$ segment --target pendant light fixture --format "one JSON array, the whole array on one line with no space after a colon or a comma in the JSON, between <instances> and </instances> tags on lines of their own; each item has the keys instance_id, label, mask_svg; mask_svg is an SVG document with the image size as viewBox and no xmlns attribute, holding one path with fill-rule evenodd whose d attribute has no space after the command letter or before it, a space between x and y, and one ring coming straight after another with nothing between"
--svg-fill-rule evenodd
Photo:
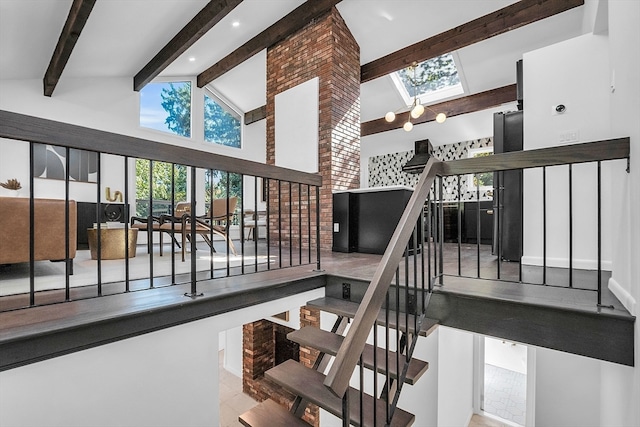
<instances>
[{"instance_id":1,"label":"pendant light fixture","mask_svg":"<svg viewBox=\"0 0 640 427\"><path fill-rule=\"evenodd\" d=\"M417 96L416 77L416 72L417 64L413 63L408 69L413 72L413 79L410 79L413 87L413 101L409 108L409 112L407 120L403 125L403 129L408 132L412 130L414 125L411 121L412 118L417 119L423 115L426 110L428 110L435 114L435 121L438 123L444 123L447 117L444 112L437 113L432 109L421 104L419 97ZM385 114L385 120L390 123L394 121L396 117L396 112L390 111Z\"/></svg>"}]
</instances>

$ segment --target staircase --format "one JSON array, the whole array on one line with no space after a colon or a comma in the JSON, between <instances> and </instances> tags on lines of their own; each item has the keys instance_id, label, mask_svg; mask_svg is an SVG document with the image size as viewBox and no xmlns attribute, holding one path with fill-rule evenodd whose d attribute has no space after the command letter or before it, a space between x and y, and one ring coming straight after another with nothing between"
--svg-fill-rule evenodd
<instances>
[{"instance_id":1,"label":"staircase","mask_svg":"<svg viewBox=\"0 0 640 427\"><path fill-rule=\"evenodd\" d=\"M330 332L311 327L306 327L288 334L288 339L305 346L317 349L320 353L313 367L308 368L291 359L267 371L265 377L297 396L290 411L268 400L239 416L241 424L249 427L307 425L301 418L308 403L316 405L341 419L344 426L411 426L415 419L414 415L396 407L404 383L414 384L428 368L428 363L412 357L419 335L426 336L437 327L437 322L424 316L431 293L425 287L424 275L420 289L415 276L410 290L410 279L406 276L403 288L400 283L400 263L403 258L408 263L409 239L417 239L416 226L424 229L421 219L422 210L441 163L433 158L426 165L377 269L360 302L327 297L307 302L306 306L337 315L336 323ZM368 388L382 391L373 395L365 393L364 368L379 373L373 376L373 386ZM360 388L350 386L351 377L359 365ZM378 340L378 329L384 327L384 339ZM331 356L334 362L325 375ZM395 292L390 289L395 275ZM373 345L366 342L372 334ZM349 323L348 333L342 336ZM382 380L382 389L377 385Z\"/></svg>"},{"instance_id":2,"label":"staircase","mask_svg":"<svg viewBox=\"0 0 640 427\"><path fill-rule=\"evenodd\" d=\"M269 426L309 426L300 418L307 403L312 403L343 419L343 400L324 385L326 377L321 371L325 370L328 359L336 356L345 338L341 333L348 322L356 316L359 303L336 298L326 297L307 302L306 306L337 315L337 320L331 332L313 327L306 327L288 334L287 338L303 346L314 348L321 352L313 368L308 368L291 359L267 371L264 376L297 396L291 412L269 399L241 415L239 419L243 425L252 427ZM414 421L414 415L399 408L392 409L393 403L398 401L392 394L399 394L398 377L405 384L415 384L429 367L427 362L412 357L407 351L413 349L405 344L420 336L428 336L438 325L436 321L426 318L421 320L412 314L381 309L376 324L380 327L387 327L393 331L398 331L401 352L388 351L383 347L366 344L359 363L363 368L378 372L385 383L380 396L374 397L353 387L348 388L349 424L357 426L375 426L379 425L410 426Z\"/></svg>"}]
</instances>

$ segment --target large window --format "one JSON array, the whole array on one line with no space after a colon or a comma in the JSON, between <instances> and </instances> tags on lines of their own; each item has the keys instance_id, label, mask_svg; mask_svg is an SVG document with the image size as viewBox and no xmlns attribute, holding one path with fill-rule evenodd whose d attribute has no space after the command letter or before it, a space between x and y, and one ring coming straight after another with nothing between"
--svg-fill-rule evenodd
<instances>
[{"instance_id":1,"label":"large window","mask_svg":"<svg viewBox=\"0 0 640 427\"><path fill-rule=\"evenodd\" d=\"M414 96L418 97L423 104L430 103L464 93L459 72L457 68L452 54L444 54L444 55L425 61L390 74L391 77L403 98L408 105L412 103Z\"/></svg>"},{"instance_id":2,"label":"large window","mask_svg":"<svg viewBox=\"0 0 640 427\"><path fill-rule=\"evenodd\" d=\"M204 94L204 141L237 148L241 148L241 128L240 115L222 101L217 97L211 94Z\"/></svg>"},{"instance_id":3,"label":"large window","mask_svg":"<svg viewBox=\"0 0 640 427\"><path fill-rule=\"evenodd\" d=\"M171 163L157 162L151 162L148 160L136 159L136 216L145 217L150 214L149 201L150 189L152 189L153 205L151 210L151 214L157 216L163 214L171 214L172 194L174 202L186 201L187 185L187 168L182 165L175 165L173 169ZM152 180L150 183L150 168L151 164L153 165L152 176ZM175 185L172 193L172 172Z\"/></svg>"},{"instance_id":4,"label":"large window","mask_svg":"<svg viewBox=\"0 0 640 427\"><path fill-rule=\"evenodd\" d=\"M180 81L176 82L159 82L147 84L140 92L140 125L144 127L150 128L187 137L191 137L191 82Z\"/></svg>"}]
</instances>

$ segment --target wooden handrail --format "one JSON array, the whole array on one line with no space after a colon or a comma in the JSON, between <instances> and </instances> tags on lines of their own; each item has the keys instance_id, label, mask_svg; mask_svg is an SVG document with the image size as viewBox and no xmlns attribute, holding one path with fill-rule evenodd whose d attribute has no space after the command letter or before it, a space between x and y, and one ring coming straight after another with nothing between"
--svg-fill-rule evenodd
<instances>
[{"instance_id":1,"label":"wooden handrail","mask_svg":"<svg viewBox=\"0 0 640 427\"><path fill-rule=\"evenodd\" d=\"M140 138L123 135L12 112L0 110L0 137L18 140L48 144L104 153L178 164L206 169L212 169L261 177L317 186L322 186L322 178L320 174L307 173L294 170L194 149L177 146Z\"/></svg>"},{"instance_id":2,"label":"wooden handrail","mask_svg":"<svg viewBox=\"0 0 640 427\"><path fill-rule=\"evenodd\" d=\"M628 158L630 151L630 138L621 138L590 142L546 148L496 154L489 156L456 160L443 162L441 176L460 175L472 173L490 172L514 169L522 169L580 163Z\"/></svg>"},{"instance_id":3,"label":"wooden handrail","mask_svg":"<svg viewBox=\"0 0 640 427\"><path fill-rule=\"evenodd\" d=\"M352 325L337 354L334 362L323 383L341 398L346 391L353 371L364 348L368 336L381 308L392 279L416 224L422 212L423 207L435 178L441 171L442 162L431 157L427 163L401 217L354 318Z\"/></svg>"}]
</instances>

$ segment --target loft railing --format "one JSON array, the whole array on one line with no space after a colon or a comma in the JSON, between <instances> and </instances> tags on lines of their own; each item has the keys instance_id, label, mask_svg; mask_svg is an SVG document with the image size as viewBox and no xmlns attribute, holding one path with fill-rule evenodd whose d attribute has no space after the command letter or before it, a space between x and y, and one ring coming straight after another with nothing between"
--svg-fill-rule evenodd
<instances>
[{"instance_id":1,"label":"loft railing","mask_svg":"<svg viewBox=\"0 0 640 427\"><path fill-rule=\"evenodd\" d=\"M3 248L19 243L30 247L28 255L18 264L0 266L0 311L178 284L190 284L188 296L199 297L198 283L205 280L308 264L320 269L319 206L321 176L259 163L4 111L0 112L0 144L3 154L16 153L16 159L25 158L19 169L28 184L21 195L28 200L27 242L1 241ZM63 214L62 224L54 238L64 250L61 263L40 262L35 252L44 238L52 240L45 220L36 222L36 206L42 198L57 199ZM57 147L64 167L60 181L34 178L36 166L35 149L44 148L44 144ZM135 163L148 167L146 181L148 188L143 204L154 208L137 221L130 220L137 214L131 208L139 203L134 193ZM95 169L90 183L73 181L70 158L77 153L95 157ZM94 260L84 250L81 262L72 258L76 232L73 224L77 224L78 234L89 233L95 238L88 240ZM115 214L120 234L115 238L110 237L113 222L105 222L105 211L115 207L119 209ZM153 175L153 164L163 163L168 174L160 177ZM178 171L182 167L182 196L178 197ZM168 194L158 194L160 180L164 180ZM140 241L146 233L147 245L137 244L136 232ZM223 217L213 217L221 205L224 211ZM110 259L109 251L116 251L118 260ZM223 199L218 208L214 208L214 199ZM8 206L10 200L2 198L0 202ZM177 212L180 203L188 209ZM7 290L15 283L18 291ZM254 239L246 238L250 228ZM111 191L105 195L107 185Z\"/></svg>"},{"instance_id":2,"label":"loft railing","mask_svg":"<svg viewBox=\"0 0 640 427\"><path fill-rule=\"evenodd\" d=\"M512 170L542 170L543 188L548 185L546 181L546 168L565 165L568 171L569 193L567 203L570 211L568 229L572 230L575 213L571 207L574 203L573 165L595 162L597 176L592 191L596 196L597 271L596 304L601 305L602 287L602 200L603 191L601 162L622 159L629 159L629 138L621 138L583 144L501 154L485 157L446 162L430 159L423 171L358 309L351 326L326 377L324 385L343 398L343 425L348 425L350 400L354 395L347 392L356 365L360 364L360 405L363 400L362 352L373 330L373 351L376 355L378 347L384 350L383 360L375 360L373 372L378 372L378 366L384 367L385 381L380 397L386 404L385 419L376 421L390 425L397 404L400 391L420 332L429 326L425 314L431 292L435 284L445 286L443 227L443 177L456 176L458 187L461 175ZM543 240L543 270L546 270L547 222L548 213L545 190L541 196ZM389 377L389 349L395 347L398 354L396 371L401 373L395 381ZM569 287L573 287L572 262L573 250L569 249ZM481 276L480 259L480 228L477 232L478 257L477 278ZM457 252L457 272L461 272L460 237L458 233ZM385 326L385 343L378 343L378 326ZM497 247L497 279L501 279L500 266L501 248ZM379 394L378 377L374 374L373 395ZM524 175L527 184L535 181L535 176ZM522 266L517 281L522 281ZM395 338L395 343L389 338L391 333ZM481 198L476 190L477 202ZM574 237L569 231L570 241ZM500 181L496 187L500 191ZM391 287L395 278L395 287Z\"/></svg>"}]
</instances>

